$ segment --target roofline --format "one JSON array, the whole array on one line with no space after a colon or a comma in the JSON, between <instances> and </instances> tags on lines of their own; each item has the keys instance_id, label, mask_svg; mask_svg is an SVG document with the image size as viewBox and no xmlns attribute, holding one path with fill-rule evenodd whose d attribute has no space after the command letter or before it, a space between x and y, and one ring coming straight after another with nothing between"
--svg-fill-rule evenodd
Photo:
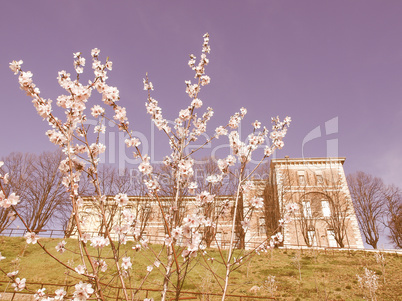
<instances>
[{"instance_id":1,"label":"roofline","mask_svg":"<svg viewBox=\"0 0 402 301\"><path fill-rule=\"evenodd\" d=\"M305 164L324 163L328 163L339 162L343 165L346 159L346 157L318 157L314 158L289 158L275 159L271 159L271 165L279 164L294 163Z\"/></svg>"}]
</instances>

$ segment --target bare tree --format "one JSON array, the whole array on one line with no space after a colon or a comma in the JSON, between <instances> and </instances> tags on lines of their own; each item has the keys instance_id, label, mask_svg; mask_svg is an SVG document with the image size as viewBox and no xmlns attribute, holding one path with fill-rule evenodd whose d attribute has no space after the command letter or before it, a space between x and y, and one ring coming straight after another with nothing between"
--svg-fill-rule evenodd
<instances>
[{"instance_id":1,"label":"bare tree","mask_svg":"<svg viewBox=\"0 0 402 301\"><path fill-rule=\"evenodd\" d=\"M279 197L277 191L277 186L274 182L269 179L263 193L264 201L264 220L265 232L268 237L274 234L274 232L279 226L279 222L278 222L281 218L281 212L279 204Z\"/></svg>"},{"instance_id":2,"label":"bare tree","mask_svg":"<svg viewBox=\"0 0 402 301\"><path fill-rule=\"evenodd\" d=\"M25 181L27 187L22 195L23 197L23 215L30 228L36 231L40 231L50 222L55 222L68 216L71 210L71 206L69 200L69 196L64 185L62 183L63 178L58 168L63 157L62 151L56 151L54 152L45 152L38 156L33 156L33 162L28 162L30 171L29 178Z\"/></svg>"},{"instance_id":3,"label":"bare tree","mask_svg":"<svg viewBox=\"0 0 402 301\"><path fill-rule=\"evenodd\" d=\"M58 150L54 152L45 152L39 155L29 154L13 153L3 159L5 169L10 173L9 186L9 190L15 192L20 196L21 202L19 205L20 213L31 230L37 232L41 231L44 227L50 223L62 223L61 220L69 216L71 209L68 194L62 182L63 178L58 169L63 156L62 152Z\"/></svg>"},{"instance_id":4,"label":"bare tree","mask_svg":"<svg viewBox=\"0 0 402 301\"><path fill-rule=\"evenodd\" d=\"M390 230L389 238L394 245L394 246L398 248L402 248L402 192L400 188L393 185L389 185L384 191L385 203L386 211L385 209L384 225Z\"/></svg>"},{"instance_id":5,"label":"bare tree","mask_svg":"<svg viewBox=\"0 0 402 301\"><path fill-rule=\"evenodd\" d=\"M14 221L15 217L11 208L0 208L0 233L1 233Z\"/></svg>"},{"instance_id":6,"label":"bare tree","mask_svg":"<svg viewBox=\"0 0 402 301\"><path fill-rule=\"evenodd\" d=\"M207 203L203 208L204 215L211 221L210 225L204 227L203 234L203 238L208 248L215 241L217 233L219 230L219 224L221 221L222 213L230 203L225 202L225 196L232 195L234 194L234 190L233 181L227 178L223 181L220 181L216 183L207 181L208 177L220 174L220 171L215 158L211 157L204 157L199 163L195 165L195 173L194 177L198 184L198 193L207 193L214 196L213 200Z\"/></svg>"},{"instance_id":7,"label":"bare tree","mask_svg":"<svg viewBox=\"0 0 402 301\"><path fill-rule=\"evenodd\" d=\"M119 193L124 193L130 195L139 195L140 191L138 190L140 181L133 181L138 179L132 179L130 174L130 170L126 168L121 170L113 166L103 166L98 170L99 182L101 190L104 195L113 196Z\"/></svg>"},{"instance_id":8,"label":"bare tree","mask_svg":"<svg viewBox=\"0 0 402 301\"><path fill-rule=\"evenodd\" d=\"M299 198L298 202L299 208L299 212L296 221L298 224L305 243L308 247L312 247L316 241L316 227L317 221L320 216L319 212L317 209L318 206L322 197L320 193L314 192L306 192Z\"/></svg>"},{"instance_id":9,"label":"bare tree","mask_svg":"<svg viewBox=\"0 0 402 301\"><path fill-rule=\"evenodd\" d=\"M318 229L317 224L318 222L326 224L327 228L333 232L333 236L339 247L345 247L347 238L347 230L349 223L349 219L352 208L351 200L348 199L342 188L342 179L334 177L334 171L331 169L327 171L327 177L321 180L311 187L303 186L304 193L296 200L299 207L299 212L296 220L299 226L300 231L307 246L312 246L316 243L317 237L316 237Z\"/></svg>"},{"instance_id":10,"label":"bare tree","mask_svg":"<svg viewBox=\"0 0 402 301\"><path fill-rule=\"evenodd\" d=\"M113 198L120 193L129 195L130 206L135 216L134 222L131 226L137 230L136 234L141 237L144 232L146 225L152 212L151 199L142 197L146 194L146 189L141 180L132 177L129 169L120 170L113 166L102 166L98 171L98 178L101 194L106 197L105 204L105 219L100 220L99 228L95 230L100 234L105 233L106 230L113 233L113 227L119 225L122 220L122 209ZM100 204L94 196L95 192L87 187L88 182L93 181L93 175L88 177L80 177L87 180L81 180L80 190L80 195L84 195L84 204L90 204L91 211L86 214L85 210L81 212L81 216L99 215L101 211ZM72 216L66 228L66 236L70 236L75 231L76 227L75 222Z\"/></svg>"},{"instance_id":11,"label":"bare tree","mask_svg":"<svg viewBox=\"0 0 402 301\"><path fill-rule=\"evenodd\" d=\"M23 183L26 179L28 174L26 161L28 161L29 154L16 153L12 153L6 157L1 159L5 164L0 168L0 172L1 176L7 179L5 182L3 180L3 186L1 187L4 191L6 197L13 192L18 193L27 187ZM0 210L0 233L4 231L13 221L15 217L14 216L13 211L11 207L7 208L2 207ZM18 208L19 206L22 204L18 204Z\"/></svg>"},{"instance_id":12,"label":"bare tree","mask_svg":"<svg viewBox=\"0 0 402 301\"><path fill-rule=\"evenodd\" d=\"M188 204L186 198L188 195L188 193L184 187L186 186L186 182L181 181L177 183L175 174L177 170L168 166L163 164L154 166L155 173L159 179L160 185L159 196L161 196L163 200L162 209L166 215L174 216L175 224L170 226L175 227L182 224L183 220L188 212ZM166 229L166 224L164 224L166 235L170 230Z\"/></svg>"},{"instance_id":13,"label":"bare tree","mask_svg":"<svg viewBox=\"0 0 402 301\"><path fill-rule=\"evenodd\" d=\"M365 238L366 243L370 245L375 249L377 249L377 244L380 236L381 222L383 215L385 200L383 190L384 192L384 186L383 181L379 178L363 172L359 171L353 174L348 175L347 179L351 193L359 224Z\"/></svg>"},{"instance_id":14,"label":"bare tree","mask_svg":"<svg viewBox=\"0 0 402 301\"><path fill-rule=\"evenodd\" d=\"M105 208L106 213L106 217L103 221L102 219L99 229L98 228L99 233L105 233L106 227L110 233L113 227L119 219L120 214L121 216L120 207L116 203L113 198L118 193L132 194L133 190L130 184L130 175L128 169L124 169L120 174L119 171L116 167L112 166L102 166L98 172L98 178L100 189L102 194L108 198L106 203L107 205ZM100 209L98 204L96 200L94 200L94 207L100 214Z\"/></svg>"},{"instance_id":15,"label":"bare tree","mask_svg":"<svg viewBox=\"0 0 402 301\"><path fill-rule=\"evenodd\" d=\"M236 238L238 242L237 247L241 249L245 249L246 243L246 232L242 224L243 221L244 223L244 194L241 192L239 195L238 201L238 205L235 218L235 226ZM235 208L233 206L233 212Z\"/></svg>"},{"instance_id":16,"label":"bare tree","mask_svg":"<svg viewBox=\"0 0 402 301\"><path fill-rule=\"evenodd\" d=\"M349 224L349 220L353 213L353 205L352 201L344 189L348 186L345 182L344 177L340 177L337 169L331 167L324 171L324 176L320 175L316 175L317 189L321 196L321 201L320 203L321 207L320 214L327 225L327 228L332 230L334 239L341 248L345 247L348 242L347 231Z\"/></svg>"},{"instance_id":17,"label":"bare tree","mask_svg":"<svg viewBox=\"0 0 402 301\"><path fill-rule=\"evenodd\" d=\"M76 221L73 214L72 215L72 211L70 211L68 216L63 216L62 221L62 228L64 232L65 237L68 238L72 235L76 233L77 228L76 225ZM92 186L90 177L86 176L81 176L78 189L78 194L81 196L88 196L93 194L93 186Z\"/></svg>"}]
</instances>

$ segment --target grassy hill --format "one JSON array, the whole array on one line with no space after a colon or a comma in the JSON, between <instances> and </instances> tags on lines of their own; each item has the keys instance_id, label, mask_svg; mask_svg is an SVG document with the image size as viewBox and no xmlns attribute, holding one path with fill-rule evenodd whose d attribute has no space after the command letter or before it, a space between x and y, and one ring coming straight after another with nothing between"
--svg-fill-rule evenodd
<instances>
[{"instance_id":1,"label":"grassy hill","mask_svg":"<svg viewBox=\"0 0 402 301\"><path fill-rule=\"evenodd\" d=\"M375 272L379 277L379 288L377 292L377 300L402 300L402 256L395 254L384 254L385 260L385 271L376 260L374 253L359 251L340 251L275 249L270 252L257 255L233 272L231 279L230 293L263 296L273 296L278 300L363 300L363 293L359 286L357 274L362 275L365 267ZM38 245L27 245L23 238L0 237L0 253L7 258L0 262L0 269L7 273L19 269L19 278L26 278L27 282L59 284L76 284L79 280L79 275L68 271L45 253ZM130 282L133 287L137 287L147 273L146 267L154 262L149 250L137 252L131 249L133 242L129 242L120 249L120 253L132 257L133 267ZM216 279L199 264L194 267L183 288L184 291L205 292L220 292L219 286ZM40 239L56 257L75 266L80 263L76 241L72 239L67 240L66 248L70 250L62 254L56 253L55 247L61 239L52 239L45 238ZM159 289L163 273L160 266L152 271L143 287ZM223 266L216 262L211 264L212 268L220 275L224 274ZM13 290L8 283L0 283L1 292ZM209 256L219 259L220 255L215 249L207 250ZM114 283L116 279L112 276L105 276L102 281L106 283ZM277 287L276 291L268 288L266 280L274 279L273 286ZM111 260L109 263L108 275L114 270ZM7 277L1 272L0 281L8 281ZM48 287L47 291L52 292L60 286ZM110 256L110 250L104 250L102 256ZM151 247L157 252L162 246L152 245ZM39 285L30 285L33 290L38 289ZM158 293L149 293L158 300ZM98 250L91 249L94 254ZM236 256L241 256L239 250Z\"/></svg>"}]
</instances>

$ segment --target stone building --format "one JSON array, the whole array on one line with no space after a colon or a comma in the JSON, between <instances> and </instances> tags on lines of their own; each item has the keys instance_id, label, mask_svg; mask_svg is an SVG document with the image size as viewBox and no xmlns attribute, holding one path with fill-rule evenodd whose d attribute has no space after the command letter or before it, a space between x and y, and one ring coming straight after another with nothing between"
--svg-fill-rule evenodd
<instances>
[{"instance_id":1,"label":"stone building","mask_svg":"<svg viewBox=\"0 0 402 301\"><path fill-rule=\"evenodd\" d=\"M147 196L129 196L128 204L123 208L130 210L135 216L130 235L126 235L128 240L133 240L134 236L138 238L145 239L151 243L163 243L165 239L165 228L162 213L166 216L172 213L172 209L174 201L173 197L160 196L159 200L163 209L160 210L159 202L155 199ZM92 236L104 234L106 226L112 234L112 237L117 239L119 235L115 229L120 225L124 224L124 210L116 204L113 196L108 196L105 201L106 215L106 222L102 221L99 213L100 209L96 200L92 197L83 197L83 203L78 217L82 221L81 228L84 233L88 233ZM209 246L214 247L218 242L221 247L225 248L230 239L231 220L228 218L220 220L218 225L213 233L214 237L207 238ZM179 219L181 220L197 211L198 203L194 197L185 196L180 198L178 211ZM210 207L212 216L222 209L223 204L227 204L227 216L230 215L230 211L233 207L233 196L215 196L213 203ZM77 235L76 231L73 231L72 237Z\"/></svg>"},{"instance_id":2,"label":"stone building","mask_svg":"<svg viewBox=\"0 0 402 301\"><path fill-rule=\"evenodd\" d=\"M281 231L284 238L283 246L349 247L354 248L363 248L361 236L343 169L344 158L326 158L294 159L287 158L283 159L273 159L270 164L269 180L253 180L254 190L250 195L244 197L242 209L244 217L251 208L249 201L253 196L264 197L264 206L260 208L253 208L253 214L249 219L249 224L245 237L245 247L250 248L256 247L272 235ZM159 203L154 199L144 196L130 196L127 208L135 214L136 223L133 228L134 235L140 236L148 240L152 243L162 243L165 238L165 230ZM118 237L113 228L121 224L121 219L123 215L122 208L118 206L112 197L108 197L105 203L107 210L106 223L99 218L97 203L92 197L85 197L79 215L83 223L83 231L94 235L103 233L106 226ZM223 248L229 244L235 196L215 196L210 213L211 218L225 206L226 213L215 226L204 231L212 231L206 244L211 247L218 245ZM187 196L181 198L177 210L182 218L195 213L198 207L198 203L194 197ZM159 198L164 214L170 214L172 209L173 197L164 196ZM281 226L278 221L286 217L286 209L289 204L296 204L298 208L288 217L289 221Z\"/></svg>"},{"instance_id":3,"label":"stone building","mask_svg":"<svg viewBox=\"0 0 402 301\"><path fill-rule=\"evenodd\" d=\"M289 215L289 222L283 226L284 245L357 248L364 248L352 201L343 168L345 158L309 158L297 159L287 157L283 159L272 159L270 166L270 176L266 191L271 206L270 215L283 218L289 206L295 205L296 210Z\"/></svg>"}]
</instances>

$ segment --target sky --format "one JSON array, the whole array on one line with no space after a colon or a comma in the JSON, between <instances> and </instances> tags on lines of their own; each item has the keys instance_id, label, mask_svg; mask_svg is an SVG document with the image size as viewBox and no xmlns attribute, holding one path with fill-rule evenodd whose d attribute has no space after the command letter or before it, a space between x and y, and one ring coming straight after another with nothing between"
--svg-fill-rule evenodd
<instances>
[{"instance_id":1,"label":"sky","mask_svg":"<svg viewBox=\"0 0 402 301\"><path fill-rule=\"evenodd\" d=\"M210 124L210 129L226 123L230 116L244 106L249 111L242 125L243 137L252 130L251 123L257 119L269 127L271 116L292 117L292 123L286 136L284 149L275 154L275 158L292 157L325 157L331 154L347 158L344 167L347 174L360 170L380 177L388 184L402 185L402 121L402 2L361 0L347 1L296 0L292 1L255 0L251 1L106 1L100 0L72 1L2 1L0 12L0 46L1 130L0 158L14 151L38 153L55 149L45 134L49 126L36 113L29 98L18 87L18 82L8 66L12 60L24 60L23 69L33 71L34 81L41 91L42 96L56 102L57 96L63 93L57 82L57 72L63 70L73 73L73 52L81 51L89 63L91 49L96 47L101 50L101 59L108 57L113 61L113 71L109 72L109 84L117 86L120 91L120 105L125 106L132 128L142 139L155 163L169 153L166 142L153 128L145 110L146 95L141 81L147 72L155 88L153 95L159 102L167 119L174 120L180 110L189 105L189 99L185 93L185 80L193 79L193 72L187 65L189 54L201 55L202 34L209 32L211 51L206 72L211 78L211 84L202 89L200 96L205 105L214 108L215 114ZM106 163L125 164L131 160L117 141L121 140L115 131L106 138L109 151L105 159ZM211 146L211 152L219 157L225 141ZM84 73L90 79L91 70L89 65Z\"/></svg>"}]
</instances>

